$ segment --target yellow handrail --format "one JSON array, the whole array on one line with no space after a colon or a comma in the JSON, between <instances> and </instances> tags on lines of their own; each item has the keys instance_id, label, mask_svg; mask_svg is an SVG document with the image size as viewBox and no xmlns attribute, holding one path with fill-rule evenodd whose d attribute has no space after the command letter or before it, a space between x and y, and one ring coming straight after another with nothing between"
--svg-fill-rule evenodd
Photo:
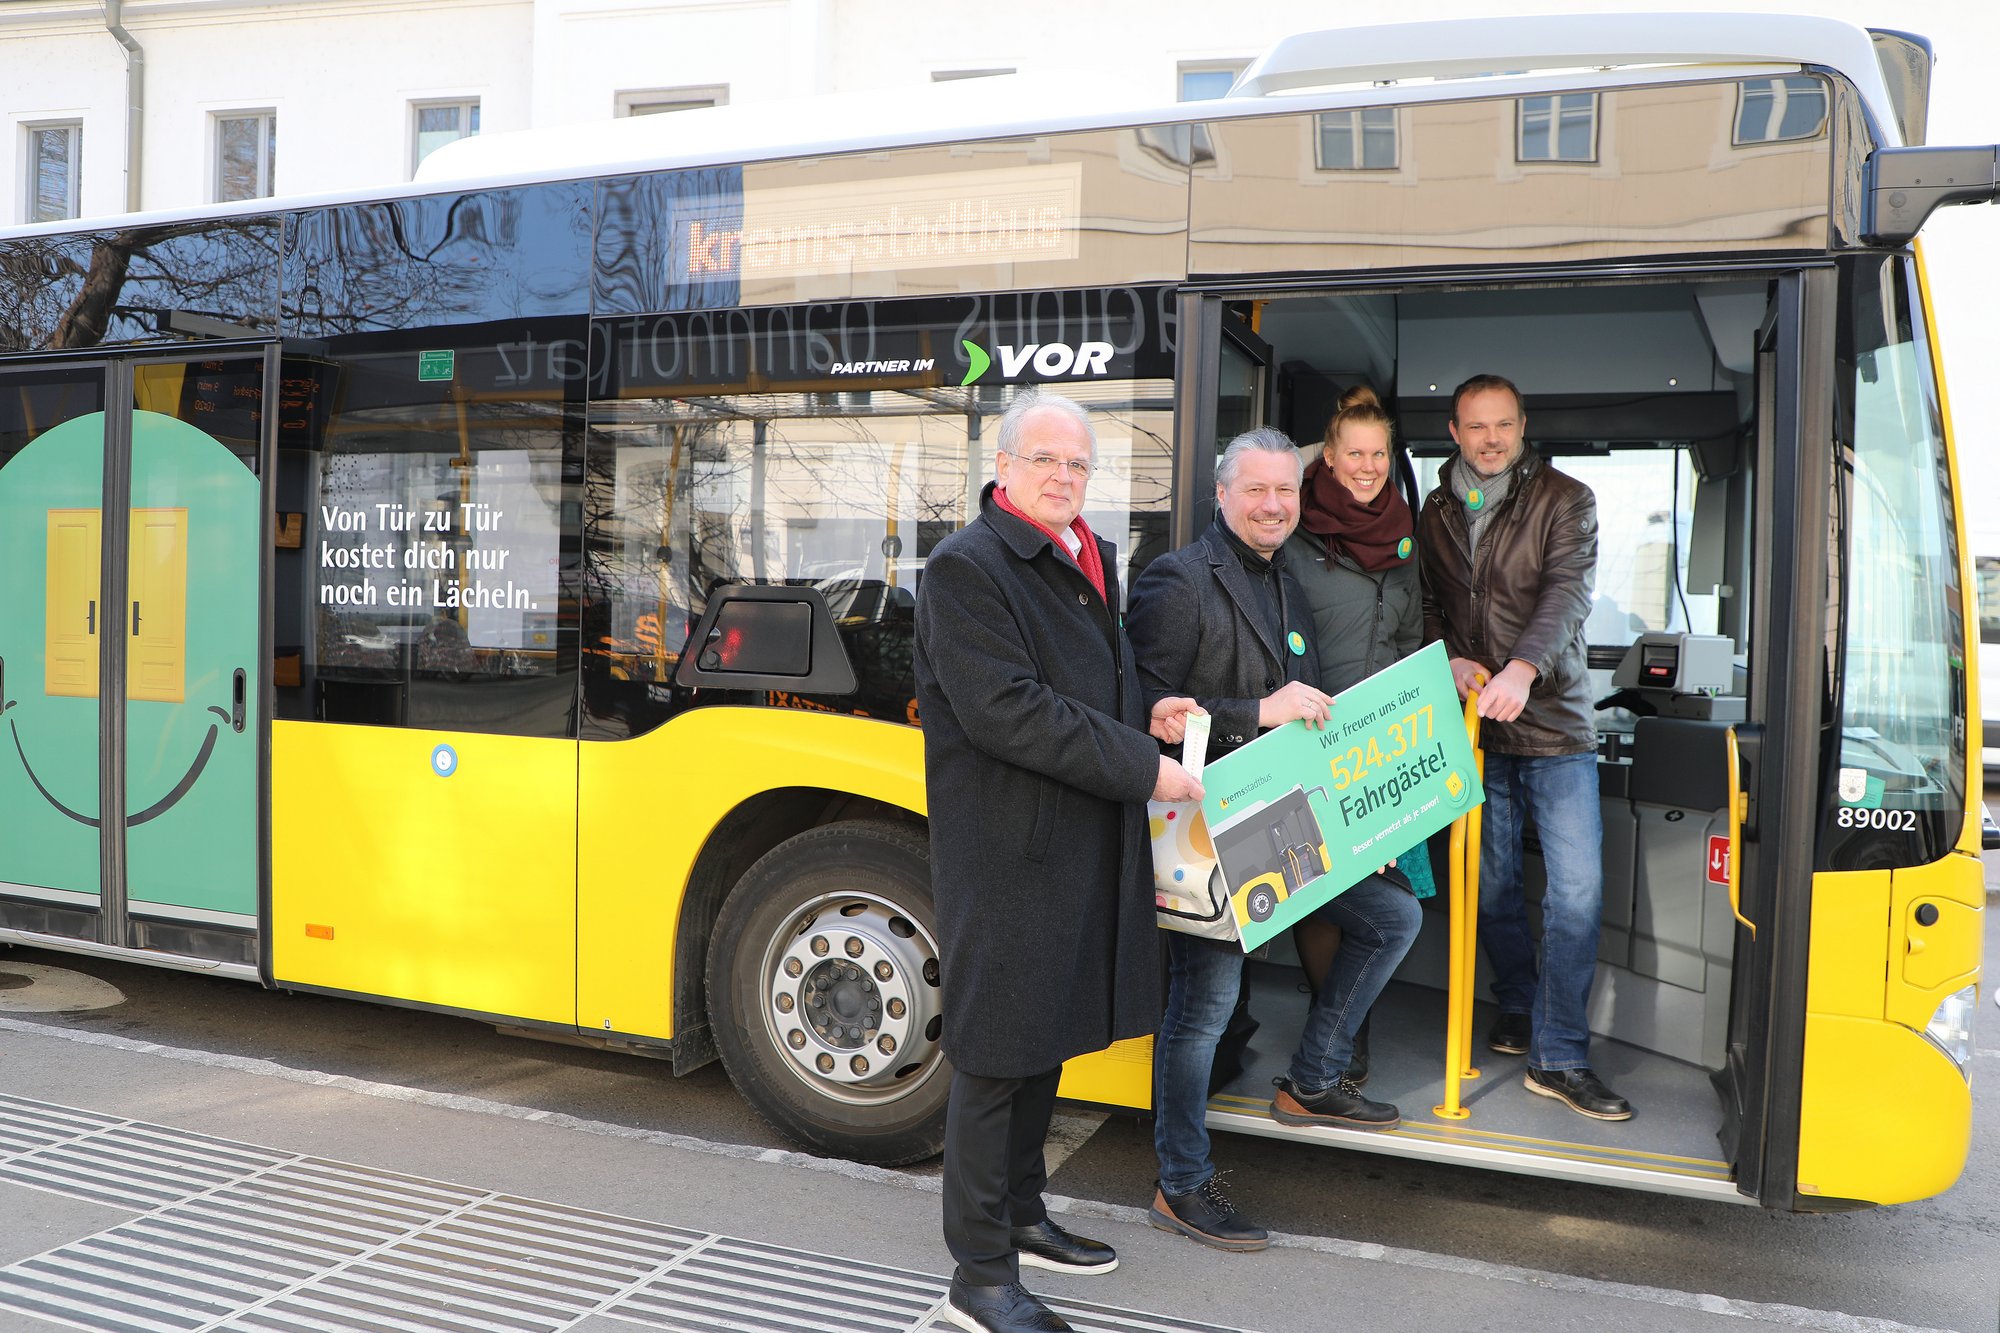
<instances>
[{"instance_id":1,"label":"yellow handrail","mask_svg":"<svg viewBox=\"0 0 2000 1333\"><path fill-rule=\"evenodd\" d=\"M1740 910L1740 865L1741 823L1747 808L1747 801L1740 785L1738 738L1733 726L1726 729L1728 844L1727 886L1732 913L1736 921L1749 930L1754 941L1757 927Z\"/></svg>"},{"instance_id":2,"label":"yellow handrail","mask_svg":"<svg viewBox=\"0 0 2000 1333\"><path fill-rule=\"evenodd\" d=\"M1473 806L1467 813L1465 889L1466 901L1463 958L1463 970L1457 980L1464 997L1460 1010L1462 1029L1462 1078L1470 1079L1480 1078L1480 1070L1471 1061L1480 897L1480 873L1483 845L1483 808L1482 804ZM1468 704L1468 731L1476 771L1483 788L1484 778L1484 754L1479 742L1480 720L1476 710L1477 693Z\"/></svg>"},{"instance_id":3,"label":"yellow handrail","mask_svg":"<svg viewBox=\"0 0 2000 1333\"><path fill-rule=\"evenodd\" d=\"M1434 1114L1445 1119L1466 1119L1470 1113L1461 1102L1461 1081L1481 1076L1470 1061L1473 1006L1472 999L1477 954L1478 861L1482 828L1479 806L1475 806L1451 825L1448 863L1449 957L1447 984L1447 1040L1444 1103L1434 1107ZM1480 718L1477 709L1479 694L1475 689L1465 700L1465 721L1476 764L1483 783L1483 754L1478 743Z\"/></svg>"}]
</instances>

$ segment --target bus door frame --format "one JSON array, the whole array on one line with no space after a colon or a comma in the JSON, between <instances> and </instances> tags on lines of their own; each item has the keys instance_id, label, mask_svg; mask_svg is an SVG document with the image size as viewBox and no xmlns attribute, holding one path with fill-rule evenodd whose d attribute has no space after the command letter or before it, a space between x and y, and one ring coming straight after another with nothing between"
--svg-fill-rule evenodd
<instances>
[{"instance_id":1,"label":"bus door frame","mask_svg":"<svg viewBox=\"0 0 2000 1333\"><path fill-rule=\"evenodd\" d=\"M1751 724L1742 730L1749 802L1740 872L1742 914L1757 926L1754 938L1739 924L1724 1068L1714 1077L1725 1104L1724 1148L1734 1167L1738 1190L1770 1208L1795 1209L1810 948L1814 842L1827 745L1838 745L1824 718L1827 561L1835 424L1833 374L1838 296L1838 271L1828 262L1776 273L1771 314L1759 336L1756 427L1757 491L1752 573L1763 594L1751 606ZM1780 577L1779 554L1789 559L1789 577Z\"/></svg>"},{"instance_id":2,"label":"bus door frame","mask_svg":"<svg viewBox=\"0 0 2000 1333\"><path fill-rule=\"evenodd\" d=\"M1175 392L1175 486L1177 498L1170 532L1175 550L1197 539L1215 517L1214 467L1219 448L1204 446L1204 441L1215 442L1222 375L1222 347L1225 340L1258 369L1253 427L1268 424L1275 391L1270 346L1226 309L1226 302L1240 297L1184 289L1178 293Z\"/></svg>"}]
</instances>

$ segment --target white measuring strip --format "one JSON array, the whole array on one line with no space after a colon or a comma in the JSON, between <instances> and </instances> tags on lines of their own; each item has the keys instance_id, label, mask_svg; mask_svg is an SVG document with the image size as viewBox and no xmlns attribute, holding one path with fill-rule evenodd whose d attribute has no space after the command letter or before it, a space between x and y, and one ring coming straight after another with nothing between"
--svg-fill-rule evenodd
<instances>
[{"instance_id":1,"label":"white measuring strip","mask_svg":"<svg viewBox=\"0 0 2000 1333\"><path fill-rule=\"evenodd\" d=\"M933 1194L941 1192L939 1179L787 1150L714 1142L694 1137L580 1118L563 1113L284 1066L272 1061L170 1046L107 1034L0 1017L0 1031L113 1049L407 1103L545 1124L575 1131L735 1159L777 1164ZM1272 1232L1272 1245L1357 1260L1508 1282L1549 1290L1626 1300L1825 1333L1950 1333L1888 1320L1784 1304L1741 1300L1708 1294L1588 1278L1411 1249L1325 1237ZM1072 1216L1101 1218L1142 1226L1149 1224L1145 1209L1048 1194L1050 1210Z\"/></svg>"}]
</instances>

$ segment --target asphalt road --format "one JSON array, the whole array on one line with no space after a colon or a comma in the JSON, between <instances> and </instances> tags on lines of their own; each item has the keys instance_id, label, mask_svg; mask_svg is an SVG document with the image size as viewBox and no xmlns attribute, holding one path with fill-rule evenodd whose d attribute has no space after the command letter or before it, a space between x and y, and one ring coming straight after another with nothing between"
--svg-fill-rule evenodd
<instances>
[{"instance_id":1,"label":"asphalt road","mask_svg":"<svg viewBox=\"0 0 2000 1333\"><path fill-rule=\"evenodd\" d=\"M1800 1309L1791 1326L1837 1329L1881 1326L1839 1322L1837 1314L1909 1327L1992 1333L2000 1318L2000 1097L1986 1091L2000 1075L2000 1012L1982 1007L1971 1162L1959 1184L1941 1198L1862 1214L1797 1216L1232 1136L1218 1142L1232 1197L1273 1230L1604 1281ZM322 997L265 992L246 984L18 948L0 954L0 974L31 964L98 979L124 996L110 1007L58 1014L9 1011L8 1017L448 1094L457 1094L725 1143L788 1146L745 1108L716 1064L678 1081L658 1062L504 1036L471 1021ZM1113 1116L1062 1161L1050 1189L1073 1198L1142 1208L1150 1199L1154 1166L1147 1123ZM2000 903L2000 853L1988 863L1989 902ZM2000 958L2000 918L1988 918L1988 958ZM1856 1070L1854 1096L1871 1096L1867 1070Z\"/></svg>"}]
</instances>

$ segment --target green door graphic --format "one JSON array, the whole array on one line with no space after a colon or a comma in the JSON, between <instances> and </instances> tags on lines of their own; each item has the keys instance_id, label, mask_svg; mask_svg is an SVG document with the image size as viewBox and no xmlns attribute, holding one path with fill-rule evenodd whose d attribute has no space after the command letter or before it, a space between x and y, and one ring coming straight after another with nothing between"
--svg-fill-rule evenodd
<instances>
[{"instance_id":1,"label":"green door graphic","mask_svg":"<svg viewBox=\"0 0 2000 1333\"><path fill-rule=\"evenodd\" d=\"M254 931L258 905L258 680L261 488L256 469L259 413L238 412L234 448L180 417L198 415L217 384L261 384L262 357L196 364L144 363L107 370L113 385L131 384L133 406L117 416L94 411L54 425L0 460L0 761L0 894L101 911L98 939L133 946L150 940L131 920ZM117 783L106 820L102 774ZM118 467L106 477L107 430ZM119 699L108 700L106 682L123 681ZM104 867L123 872L107 886Z\"/></svg>"},{"instance_id":2,"label":"green door graphic","mask_svg":"<svg viewBox=\"0 0 2000 1333\"><path fill-rule=\"evenodd\" d=\"M253 918L256 911L257 746L254 669L258 659L259 480L227 447L191 424L141 409L132 417L128 580L120 630L127 646L125 681L126 894L129 912L173 916L213 913Z\"/></svg>"},{"instance_id":3,"label":"green door graphic","mask_svg":"<svg viewBox=\"0 0 2000 1333\"><path fill-rule=\"evenodd\" d=\"M105 415L95 411L48 429L0 465L0 670L0 875L0 883L37 891L35 898L85 906L76 895L94 899L100 890L99 640L105 617L99 566Z\"/></svg>"}]
</instances>

